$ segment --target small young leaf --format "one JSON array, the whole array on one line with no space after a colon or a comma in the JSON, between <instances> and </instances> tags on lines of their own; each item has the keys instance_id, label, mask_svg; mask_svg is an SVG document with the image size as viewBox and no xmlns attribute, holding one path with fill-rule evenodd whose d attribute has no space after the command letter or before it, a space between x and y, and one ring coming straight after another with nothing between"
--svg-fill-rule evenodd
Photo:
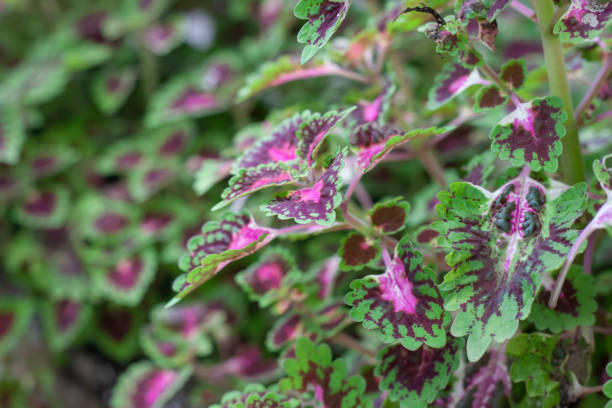
<instances>
[{"instance_id":1,"label":"small young leaf","mask_svg":"<svg viewBox=\"0 0 612 408\"><path fill-rule=\"evenodd\" d=\"M188 366L179 371L159 368L147 361L142 361L129 366L127 370L122 374L113 390L110 405L113 408L161 408L185 383L191 375L191 368Z\"/></svg>"},{"instance_id":2,"label":"small young leaf","mask_svg":"<svg viewBox=\"0 0 612 408\"><path fill-rule=\"evenodd\" d=\"M154 278L157 270L157 262L155 250L148 249L139 254L126 258L122 259L116 264L106 269L98 270L94 275L93 283L99 295L116 303L130 306L138 304Z\"/></svg>"},{"instance_id":3,"label":"small young leaf","mask_svg":"<svg viewBox=\"0 0 612 408\"><path fill-rule=\"evenodd\" d=\"M550 336L539 333L526 334L522 333L512 338L506 345L506 354L514 359L510 371L510 376L513 382L526 382L527 398L531 398L540 406L550 408L557 407L560 402L560 385L557 377L560 373L559 368L551 363L555 358L555 351L559 338L555 336ZM534 406L528 404L525 406Z\"/></svg>"},{"instance_id":4,"label":"small young leaf","mask_svg":"<svg viewBox=\"0 0 612 408\"><path fill-rule=\"evenodd\" d=\"M527 74L525 63L525 61L521 59L516 60L511 60L502 66L500 74L500 78L512 89L518 89L522 87L525 81Z\"/></svg>"},{"instance_id":5,"label":"small young leaf","mask_svg":"<svg viewBox=\"0 0 612 408\"><path fill-rule=\"evenodd\" d=\"M586 39L593 39L607 23L612 15L612 3L607 1L591 0L571 0L571 5L556 23L553 29L554 33L559 35L562 40L580 42Z\"/></svg>"},{"instance_id":6,"label":"small young leaf","mask_svg":"<svg viewBox=\"0 0 612 408\"><path fill-rule=\"evenodd\" d=\"M281 219L294 219L297 223L304 224L314 222L320 225L330 225L334 223L336 218L335 210L341 203L343 194L339 191L342 181L340 174L344 165L344 160L348 150L345 148L335 154L318 180L310 187L305 188L289 192L287 197L277 199L260 207L269 216L276 215Z\"/></svg>"},{"instance_id":7,"label":"small young leaf","mask_svg":"<svg viewBox=\"0 0 612 408\"><path fill-rule=\"evenodd\" d=\"M372 225L377 231L380 234L394 234L402 230L406 225L408 213L410 210L410 204L399 197L397 198L377 203L368 212L368 217Z\"/></svg>"},{"instance_id":8,"label":"small young leaf","mask_svg":"<svg viewBox=\"0 0 612 408\"><path fill-rule=\"evenodd\" d=\"M375 267L380 259L381 250L379 240L374 240L370 239L359 232L353 231L343 238L340 244L340 248L338 254L341 260L340 267L343 270L360 270L366 267Z\"/></svg>"},{"instance_id":9,"label":"small young leaf","mask_svg":"<svg viewBox=\"0 0 612 408\"><path fill-rule=\"evenodd\" d=\"M325 343L317 346L306 337L302 337L297 340L296 357L285 360L284 367L287 377L280 380L279 384L281 391L286 392L293 390L304 392L312 388L317 402L329 407L349 408L366 406L363 397L366 381L360 376L349 377L343 360L339 359L332 361L331 349Z\"/></svg>"},{"instance_id":10,"label":"small young leaf","mask_svg":"<svg viewBox=\"0 0 612 408\"><path fill-rule=\"evenodd\" d=\"M562 145L561 139L565 136L566 131L563 124L567 119L567 115L562 108L563 104L560 98L554 97L538 98L526 103L522 103L511 113L500 121L491 131L489 136L492 141L492 149L502 160L510 160L513 165L520 166L527 163L533 171L543 170L549 172L556 172L558 165L557 158L561 155Z\"/></svg>"},{"instance_id":11,"label":"small young leaf","mask_svg":"<svg viewBox=\"0 0 612 408\"><path fill-rule=\"evenodd\" d=\"M297 281L301 274L297 268L295 260L288 251L278 248L270 248L261 256L258 262L236 275L235 280L248 294L250 300L258 301L260 308L264 308L274 303L287 297L292 286Z\"/></svg>"},{"instance_id":12,"label":"small young leaf","mask_svg":"<svg viewBox=\"0 0 612 408\"><path fill-rule=\"evenodd\" d=\"M572 266L565 281L555 309L549 309L548 304L550 296L550 291L543 288L532 308L532 311L529 317L529 321L533 322L539 331L549 330L553 333L558 333L562 331L568 331L578 326L589 326L595 324L595 312L597 308L597 303L594 297L594 284L592 276L584 274L581 268L577 266Z\"/></svg>"},{"instance_id":13,"label":"small young leaf","mask_svg":"<svg viewBox=\"0 0 612 408\"><path fill-rule=\"evenodd\" d=\"M31 191L23 197L23 201L16 209L15 215L17 219L22 225L35 229L53 229L61 227L66 220L70 208L68 192L60 187L51 189Z\"/></svg>"},{"instance_id":14,"label":"small young leaf","mask_svg":"<svg viewBox=\"0 0 612 408\"><path fill-rule=\"evenodd\" d=\"M137 168L128 174L128 188L135 201L139 202L143 202L149 199L159 192L165 187L169 185L175 180L177 171L172 163L160 161L155 163L147 163Z\"/></svg>"},{"instance_id":15,"label":"small young leaf","mask_svg":"<svg viewBox=\"0 0 612 408\"><path fill-rule=\"evenodd\" d=\"M381 350L377 356L381 363L375 367L375 374L382 378L379 387L381 391L388 391L391 401L398 402L400 408L426 408L433 402L440 391L445 388L452 374L458 366L461 355L459 351L463 346L463 339L455 339L442 348L432 348L425 346L418 350L410 351L400 345L390 345Z\"/></svg>"},{"instance_id":16,"label":"small young leaf","mask_svg":"<svg viewBox=\"0 0 612 408\"><path fill-rule=\"evenodd\" d=\"M450 311L459 310L450 331L455 336L469 335L467 342L467 353L469 361L477 361L484 353L494 338L499 343L513 336L518 327L518 320L527 318L542 275L553 271L561 266L578 232L570 228L586 207L586 187L584 183L575 185L558 196L553 192L548 192L537 182L527 177L525 172L518 178L512 180L493 193L464 182L452 183L449 192L441 192L438 196L440 203L436 208L443 221L433 225L443 238L437 242L451 249L445 260L452 269L446 274L440 288L445 294L445 308Z\"/></svg>"},{"instance_id":17,"label":"small young leaf","mask_svg":"<svg viewBox=\"0 0 612 408\"><path fill-rule=\"evenodd\" d=\"M489 48L492 52L495 52L495 39L498 33L498 26L496 20L490 21L484 21L482 20L478 22L479 26L479 38L481 42Z\"/></svg>"},{"instance_id":18,"label":"small young leaf","mask_svg":"<svg viewBox=\"0 0 612 408\"><path fill-rule=\"evenodd\" d=\"M173 20L166 23L158 23L150 26L143 31L142 36L143 45L147 47L152 52L157 55L166 55L175 48L183 41L185 36L184 21L178 17Z\"/></svg>"},{"instance_id":19,"label":"small young leaf","mask_svg":"<svg viewBox=\"0 0 612 408\"><path fill-rule=\"evenodd\" d=\"M351 316L355 321L361 322L366 329L377 329L380 336L385 343L399 341L405 347L411 350L416 350L423 344L436 348L442 348L446 343L446 332L444 327L451 318L443 309L443 301L435 284L435 275L433 270L422 267L422 256L414 248L407 235L397 245L394 258L382 275L372 275L353 281L350 286L352 291L346 294L345 302L352 307Z\"/></svg>"},{"instance_id":20,"label":"small young leaf","mask_svg":"<svg viewBox=\"0 0 612 408\"><path fill-rule=\"evenodd\" d=\"M96 170L105 175L108 174L128 172L138 166L145 161L146 153L145 149L135 141L126 141L124 142L114 143L96 163Z\"/></svg>"},{"instance_id":21,"label":"small young leaf","mask_svg":"<svg viewBox=\"0 0 612 408\"><path fill-rule=\"evenodd\" d=\"M452 63L446 65L440 73L434 78L434 86L430 89L427 107L432 110L434 110L444 105L460 93L477 84L489 84L480 75L477 69L469 66L467 67L461 63Z\"/></svg>"},{"instance_id":22,"label":"small young leaf","mask_svg":"<svg viewBox=\"0 0 612 408\"><path fill-rule=\"evenodd\" d=\"M503 94L499 88L495 85L489 85L481 88L478 92L475 99L474 110L476 112L481 112L485 110L497 107L506 103L508 99L508 96Z\"/></svg>"},{"instance_id":23,"label":"small young leaf","mask_svg":"<svg viewBox=\"0 0 612 408\"><path fill-rule=\"evenodd\" d=\"M164 159L171 159L182 155L184 151L188 148L189 142L195 133L195 125L191 122L180 122L167 125L146 132L141 135L141 139L146 140L147 149L151 154Z\"/></svg>"},{"instance_id":24,"label":"small young leaf","mask_svg":"<svg viewBox=\"0 0 612 408\"><path fill-rule=\"evenodd\" d=\"M57 351L61 351L68 347L83 330L92 315L92 310L90 306L80 302L68 299L52 301L46 301L41 304L40 312L44 329L52 350Z\"/></svg>"},{"instance_id":25,"label":"small young leaf","mask_svg":"<svg viewBox=\"0 0 612 408\"><path fill-rule=\"evenodd\" d=\"M309 21L301 28L298 34L297 39L299 43L306 44L301 55L301 64L308 62L315 54L320 49L325 45L336 31L344 19L351 4L351 0L300 0L294 10L294 14L297 18Z\"/></svg>"},{"instance_id":26,"label":"small young leaf","mask_svg":"<svg viewBox=\"0 0 612 408\"><path fill-rule=\"evenodd\" d=\"M32 177L38 180L53 176L61 172L70 166L76 161L77 157L76 151L67 145L57 144L41 144L34 146L28 146L25 152L25 160L28 164L27 168Z\"/></svg>"},{"instance_id":27,"label":"small young leaf","mask_svg":"<svg viewBox=\"0 0 612 408\"><path fill-rule=\"evenodd\" d=\"M30 300L4 297L0 299L0 356L4 356L8 352L15 346L28 327L34 310L33 305Z\"/></svg>"},{"instance_id":28,"label":"small young leaf","mask_svg":"<svg viewBox=\"0 0 612 408\"><path fill-rule=\"evenodd\" d=\"M106 115L111 115L118 111L127 99L134 87L136 80L136 71L132 68L122 68L118 69L105 70L99 73L92 81L92 96L99 109Z\"/></svg>"}]
</instances>

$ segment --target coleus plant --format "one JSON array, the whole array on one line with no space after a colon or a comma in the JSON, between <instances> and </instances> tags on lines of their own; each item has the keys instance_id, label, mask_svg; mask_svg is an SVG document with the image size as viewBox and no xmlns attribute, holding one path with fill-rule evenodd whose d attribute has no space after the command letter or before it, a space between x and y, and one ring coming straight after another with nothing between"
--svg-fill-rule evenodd
<instances>
[{"instance_id":1,"label":"coleus plant","mask_svg":"<svg viewBox=\"0 0 612 408\"><path fill-rule=\"evenodd\" d=\"M364 0L245 0L195 5L163 0L132 0L82 4L70 0L34 5L5 1L0 6L0 218L1 281L0 298L0 402L13 406L108 406L115 408L196 407L517 407L596 406L611 405L612 313L612 138L609 131L612 108L612 4L601 0L460 1Z\"/></svg>"}]
</instances>

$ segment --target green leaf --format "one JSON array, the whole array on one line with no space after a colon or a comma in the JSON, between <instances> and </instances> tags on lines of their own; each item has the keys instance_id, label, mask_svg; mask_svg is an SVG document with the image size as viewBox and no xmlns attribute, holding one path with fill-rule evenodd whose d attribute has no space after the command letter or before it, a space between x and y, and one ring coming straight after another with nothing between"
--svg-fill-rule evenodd
<instances>
[{"instance_id":1,"label":"green leaf","mask_svg":"<svg viewBox=\"0 0 612 408\"><path fill-rule=\"evenodd\" d=\"M243 391L231 391L224 394L220 404L213 405L209 408L257 408L261 407L270 408L297 408L301 406L301 400L294 396L286 395L278 391L277 387L273 386L268 389L260 384L248 384Z\"/></svg>"},{"instance_id":2,"label":"green leaf","mask_svg":"<svg viewBox=\"0 0 612 408\"><path fill-rule=\"evenodd\" d=\"M518 328L518 320L527 318L542 276L560 267L578 233L570 228L586 207L586 186L583 182L568 189L559 195L553 191L548 191L539 183L529 177L525 169L519 177L508 182L493 193L465 182L452 183L449 192L441 192L438 196L440 203L436 208L443 221L435 223L434 227L441 235L439 244L452 250L445 259L451 268L440 285L445 297L445 309L458 312L450 330L455 337L468 335L467 352L470 361L476 361L484 354L492 340L501 342L512 337Z\"/></svg>"},{"instance_id":3,"label":"green leaf","mask_svg":"<svg viewBox=\"0 0 612 408\"><path fill-rule=\"evenodd\" d=\"M10 298L4 297L0 299L0 357L12 350L28 327L33 314L34 308L32 303L26 299Z\"/></svg>"},{"instance_id":4,"label":"green leaf","mask_svg":"<svg viewBox=\"0 0 612 408\"><path fill-rule=\"evenodd\" d=\"M351 287L352 291L347 294L345 300L348 305L352 306L351 317L356 321L361 322L366 329L376 329L382 340L386 343L400 341L403 346L411 350L417 349L423 344L436 348L442 348L446 342L446 332L444 327L451 318L444 310L442 297L435 285L435 272L429 268L423 268L421 254L415 250L407 235L396 246L394 259L387 264L385 273L378 275L370 275L352 282Z\"/></svg>"},{"instance_id":5,"label":"green leaf","mask_svg":"<svg viewBox=\"0 0 612 408\"><path fill-rule=\"evenodd\" d=\"M425 346L415 351L410 351L398 344L387 346L378 353L379 364L375 367L375 375L381 377L379 385L380 391L388 391L391 401L399 402L399 408L426 408L433 402L440 391L445 388L458 365L462 355L460 350L465 342L461 339L455 339L448 342L445 347L436 349Z\"/></svg>"},{"instance_id":6,"label":"green leaf","mask_svg":"<svg viewBox=\"0 0 612 408\"><path fill-rule=\"evenodd\" d=\"M351 0L301 0L296 6L294 10L294 14L297 18L309 21L300 29L297 38L298 42L306 45L303 50L301 57L301 64L308 62L315 54L320 49L325 45L336 31L344 19L351 4Z\"/></svg>"},{"instance_id":7,"label":"green leaf","mask_svg":"<svg viewBox=\"0 0 612 408\"><path fill-rule=\"evenodd\" d=\"M570 270L565 281L558 301L555 309L548 308L548 301L550 297L550 290L543 288L533 306L532 311L529 317L529 321L535 324L536 328L540 331L549 330L553 333L559 333L562 331L568 331L578 326L589 326L595 324L595 312L597 309L597 302L595 301L594 282L592 275L586 275L579 266L573 265Z\"/></svg>"},{"instance_id":8,"label":"green leaf","mask_svg":"<svg viewBox=\"0 0 612 408\"><path fill-rule=\"evenodd\" d=\"M296 357L285 360L284 367L287 377L280 380L279 384L282 392L296 391L303 392L313 389L317 401L325 406L343 408L352 408L364 406L363 396L365 388L365 382L363 377L356 375L349 378L344 360L338 359L332 360L331 350L326 344L316 345L304 336L297 340Z\"/></svg>"}]
</instances>

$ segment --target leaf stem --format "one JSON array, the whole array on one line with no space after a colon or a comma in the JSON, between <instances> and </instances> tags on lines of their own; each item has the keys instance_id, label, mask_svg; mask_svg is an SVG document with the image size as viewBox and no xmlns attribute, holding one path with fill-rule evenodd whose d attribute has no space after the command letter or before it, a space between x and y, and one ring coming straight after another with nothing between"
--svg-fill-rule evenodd
<instances>
[{"instance_id":1,"label":"leaf stem","mask_svg":"<svg viewBox=\"0 0 612 408\"><path fill-rule=\"evenodd\" d=\"M567 77L563 52L561 43L558 37L551 32L550 25L554 17L554 9L553 2L549 0L534 0L535 10L541 35L544 52L544 57L549 84L552 95L558 96L563 102L563 107L569 118L565 123L566 135L562 140L563 148L560 160L560 171L563 182L572 185L585 180L585 170L578 137L578 129L574 117L573 106Z\"/></svg>"},{"instance_id":2,"label":"leaf stem","mask_svg":"<svg viewBox=\"0 0 612 408\"><path fill-rule=\"evenodd\" d=\"M440 186L445 187L447 186L447 181L444 172L444 170L439 160L433 151L433 147L431 148L424 147L417 151L417 156L429 174Z\"/></svg>"},{"instance_id":3,"label":"leaf stem","mask_svg":"<svg viewBox=\"0 0 612 408\"><path fill-rule=\"evenodd\" d=\"M609 74L612 69L612 53L606 53L604 61L594 80L591 83L587 91L575 111L574 118L579 125L583 123L582 115L588 107L608 78Z\"/></svg>"},{"instance_id":4,"label":"leaf stem","mask_svg":"<svg viewBox=\"0 0 612 408\"><path fill-rule=\"evenodd\" d=\"M593 120L592 123L594 123L608 119L612 118L612 110L605 112L596 116Z\"/></svg>"},{"instance_id":5,"label":"leaf stem","mask_svg":"<svg viewBox=\"0 0 612 408\"><path fill-rule=\"evenodd\" d=\"M155 55L143 44L139 44L139 52L141 68L143 97L145 101L145 106L147 106L151 97L157 86L159 78L158 63Z\"/></svg>"},{"instance_id":6,"label":"leaf stem","mask_svg":"<svg viewBox=\"0 0 612 408\"><path fill-rule=\"evenodd\" d=\"M513 0L510 6L516 11L519 13L535 22L537 22L536 15L534 11L531 8L516 0Z\"/></svg>"},{"instance_id":7,"label":"leaf stem","mask_svg":"<svg viewBox=\"0 0 612 408\"><path fill-rule=\"evenodd\" d=\"M376 356L376 352L365 347L358 341L352 337L343 332L339 332L333 336L329 339L331 342L345 347L353 350L357 352L361 355L367 358L368 362L374 365L378 363Z\"/></svg>"}]
</instances>

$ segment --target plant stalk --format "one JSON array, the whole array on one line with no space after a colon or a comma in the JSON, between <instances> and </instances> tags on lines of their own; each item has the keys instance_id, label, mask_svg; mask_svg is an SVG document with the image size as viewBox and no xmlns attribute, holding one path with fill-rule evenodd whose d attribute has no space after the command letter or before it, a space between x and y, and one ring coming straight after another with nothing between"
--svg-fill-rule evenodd
<instances>
[{"instance_id":1,"label":"plant stalk","mask_svg":"<svg viewBox=\"0 0 612 408\"><path fill-rule=\"evenodd\" d=\"M545 62L551 94L558 97L562 100L564 110L569 117L565 123L566 135L562 140L563 150L559 161L561 178L565 183L572 185L585 180L585 170L578 137L578 128L574 116L574 111L566 71L562 46L559 38L550 31L554 16L554 9L553 2L549 0L534 0L535 10L541 35Z\"/></svg>"}]
</instances>

